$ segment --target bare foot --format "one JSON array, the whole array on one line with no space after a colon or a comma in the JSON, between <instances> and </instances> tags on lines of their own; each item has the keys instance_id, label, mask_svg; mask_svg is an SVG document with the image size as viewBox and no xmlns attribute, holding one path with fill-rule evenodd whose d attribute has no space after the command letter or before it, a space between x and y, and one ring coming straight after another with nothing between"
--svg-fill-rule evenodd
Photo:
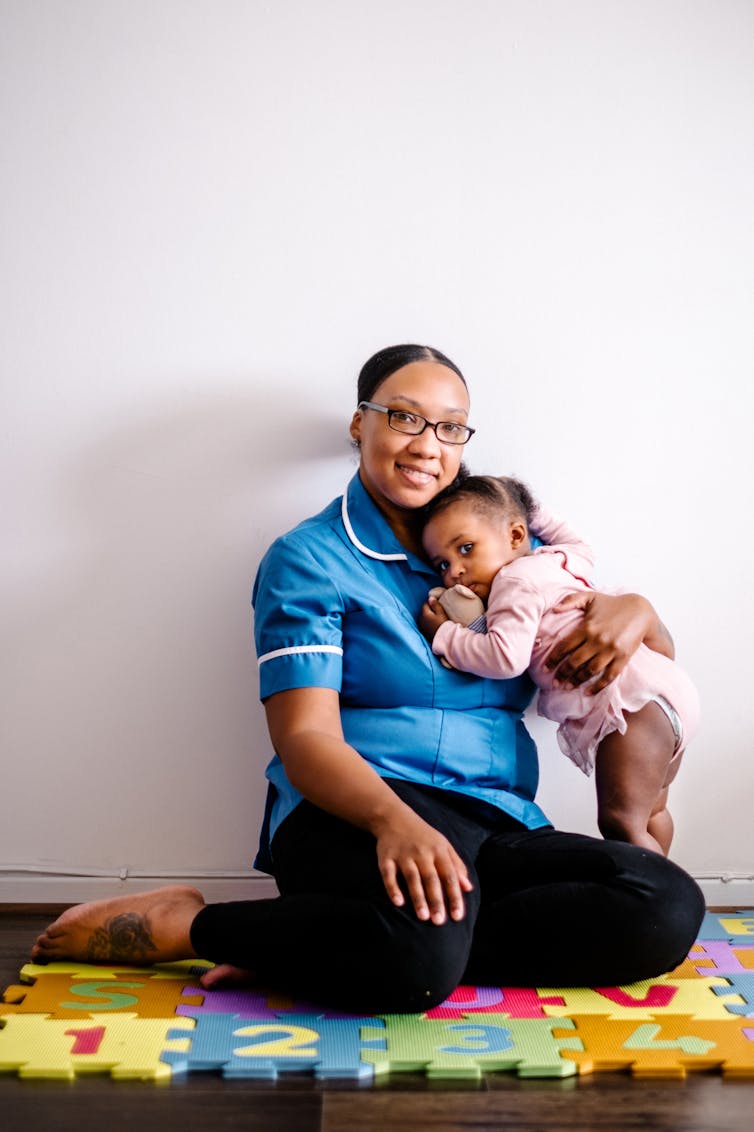
<instances>
[{"instance_id":1,"label":"bare foot","mask_svg":"<svg viewBox=\"0 0 754 1132\"><path fill-rule=\"evenodd\" d=\"M145 965L198 957L191 946L189 932L194 918L205 903L198 890L185 886L168 886L157 890L79 905L67 910L37 938L31 953L34 961L44 963L65 960L136 965Z\"/></svg>"},{"instance_id":2,"label":"bare foot","mask_svg":"<svg viewBox=\"0 0 754 1132\"><path fill-rule=\"evenodd\" d=\"M255 972L250 970L226 964L220 964L208 970L200 979L201 986L208 991L222 987L232 987L253 985L256 978Z\"/></svg>"}]
</instances>

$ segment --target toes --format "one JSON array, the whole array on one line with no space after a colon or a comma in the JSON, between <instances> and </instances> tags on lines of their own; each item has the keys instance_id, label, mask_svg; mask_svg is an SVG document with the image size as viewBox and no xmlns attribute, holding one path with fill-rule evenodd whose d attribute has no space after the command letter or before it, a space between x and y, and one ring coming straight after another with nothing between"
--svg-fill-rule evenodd
<instances>
[{"instance_id":1,"label":"toes","mask_svg":"<svg viewBox=\"0 0 754 1132\"><path fill-rule=\"evenodd\" d=\"M70 926L58 919L47 925L38 938L37 943L46 940L51 940L67 934L70 930Z\"/></svg>"},{"instance_id":2,"label":"toes","mask_svg":"<svg viewBox=\"0 0 754 1132\"><path fill-rule=\"evenodd\" d=\"M56 956L60 953L61 949L60 943L47 931L38 937L31 949L31 956L36 961L48 961Z\"/></svg>"},{"instance_id":3,"label":"toes","mask_svg":"<svg viewBox=\"0 0 754 1132\"><path fill-rule=\"evenodd\" d=\"M204 989L212 989L217 986L222 984L226 980L228 969L223 965L219 965L210 969L201 975L199 980L201 985Z\"/></svg>"},{"instance_id":4,"label":"toes","mask_svg":"<svg viewBox=\"0 0 754 1132\"><path fill-rule=\"evenodd\" d=\"M223 974L221 968L213 968L200 976L199 981L201 986L205 989L212 989L223 983Z\"/></svg>"},{"instance_id":5,"label":"toes","mask_svg":"<svg viewBox=\"0 0 754 1132\"><path fill-rule=\"evenodd\" d=\"M221 964L204 973L200 979L200 983L204 989L208 990L220 987L246 986L254 982L254 972L227 964Z\"/></svg>"}]
</instances>

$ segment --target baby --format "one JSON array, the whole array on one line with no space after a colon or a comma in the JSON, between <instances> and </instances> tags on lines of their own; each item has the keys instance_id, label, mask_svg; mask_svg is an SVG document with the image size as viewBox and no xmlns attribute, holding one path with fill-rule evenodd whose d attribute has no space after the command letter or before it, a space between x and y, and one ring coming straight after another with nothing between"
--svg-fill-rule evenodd
<instances>
[{"instance_id":1,"label":"baby","mask_svg":"<svg viewBox=\"0 0 754 1132\"><path fill-rule=\"evenodd\" d=\"M594 561L591 551L570 528L535 505L526 485L510 478L472 475L439 495L429 507L423 533L424 550L449 589L441 597L433 590L420 615L420 627L436 654L454 668L487 677L512 678L527 670L539 688L538 713L557 722L559 746L588 775L595 771L599 828L604 836L632 843L668 855L674 828L667 806L668 787L678 771L681 756L699 722L698 694L688 676L672 660L641 645L615 681L592 695L588 684L575 688L556 683L544 663L552 647L583 615L582 609L554 612L566 594L593 589L587 579ZM472 608L462 619L472 627L451 620L446 611L455 604ZM474 619L474 594L486 607L486 620ZM532 550L529 529L547 543Z\"/></svg>"}]
</instances>

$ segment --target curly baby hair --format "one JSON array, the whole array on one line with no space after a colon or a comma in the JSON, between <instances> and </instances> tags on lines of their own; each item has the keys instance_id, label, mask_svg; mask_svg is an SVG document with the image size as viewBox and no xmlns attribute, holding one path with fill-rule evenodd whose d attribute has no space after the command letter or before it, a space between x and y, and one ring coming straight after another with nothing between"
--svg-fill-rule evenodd
<instances>
[{"instance_id":1,"label":"curly baby hair","mask_svg":"<svg viewBox=\"0 0 754 1132\"><path fill-rule=\"evenodd\" d=\"M528 527L537 504L532 492L524 482L512 477L484 475L470 475L458 479L435 497L421 513L424 525L436 514L458 501L467 501L477 510L493 518L521 517Z\"/></svg>"}]
</instances>

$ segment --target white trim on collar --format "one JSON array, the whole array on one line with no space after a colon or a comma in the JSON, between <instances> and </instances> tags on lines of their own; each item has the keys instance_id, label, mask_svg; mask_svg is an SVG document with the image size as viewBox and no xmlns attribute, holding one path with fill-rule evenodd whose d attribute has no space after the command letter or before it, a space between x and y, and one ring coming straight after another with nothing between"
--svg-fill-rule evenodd
<instances>
[{"instance_id":1,"label":"white trim on collar","mask_svg":"<svg viewBox=\"0 0 754 1132\"><path fill-rule=\"evenodd\" d=\"M347 492L344 492L342 499L341 515L346 532L350 540L359 551L371 558L383 561L407 561L408 556L404 553L383 554L368 548L359 540L355 533L348 514L347 503Z\"/></svg>"}]
</instances>

